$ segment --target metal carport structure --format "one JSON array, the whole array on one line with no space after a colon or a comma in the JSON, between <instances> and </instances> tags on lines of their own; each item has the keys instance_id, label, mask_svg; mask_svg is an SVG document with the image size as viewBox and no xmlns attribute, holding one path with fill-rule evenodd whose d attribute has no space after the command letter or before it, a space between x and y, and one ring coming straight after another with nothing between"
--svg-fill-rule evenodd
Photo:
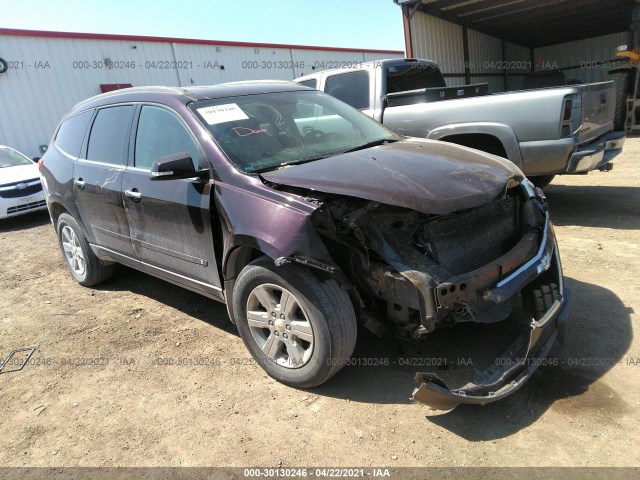
<instances>
[{"instance_id":1,"label":"metal carport structure","mask_svg":"<svg viewBox=\"0 0 640 480\"><path fill-rule=\"evenodd\" d=\"M571 71L570 76L585 82L608 80L607 71L614 67L616 48L621 44L635 45L638 39L632 32L638 28L633 19L639 17L638 0L393 0L402 8L404 25L406 53L408 57L430 58L439 62L450 85L488 81L493 92L518 88L523 76L532 71L551 69Z\"/></svg>"}]
</instances>

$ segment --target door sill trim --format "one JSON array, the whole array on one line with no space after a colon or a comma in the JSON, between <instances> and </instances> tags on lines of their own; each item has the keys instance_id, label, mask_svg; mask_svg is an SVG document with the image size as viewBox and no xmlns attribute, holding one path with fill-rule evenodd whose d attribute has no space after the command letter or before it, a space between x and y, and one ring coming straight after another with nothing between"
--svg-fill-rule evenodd
<instances>
[{"instance_id":1,"label":"door sill trim","mask_svg":"<svg viewBox=\"0 0 640 480\"><path fill-rule=\"evenodd\" d=\"M210 288L220 292L224 291L222 288L214 285L179 274L134 258L117 252L105 247L98 245L90 243L90 246L96 249L102 250L117 257L125 258L131 262L139 264L149 268L163 272L167 274L184 280L190 282L200 285L203 287Z\"/></svg>"}]
</instances>

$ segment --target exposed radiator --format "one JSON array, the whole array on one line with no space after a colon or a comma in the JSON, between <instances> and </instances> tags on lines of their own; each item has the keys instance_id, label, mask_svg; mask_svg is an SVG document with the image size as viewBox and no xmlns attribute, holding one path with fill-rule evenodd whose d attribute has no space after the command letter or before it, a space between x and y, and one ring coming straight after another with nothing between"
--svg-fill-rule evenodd
<instances>
[{"instance_id":1,"label":"exposed radiator","mask_svg":"<svg viewBox=\"0 0 640 480\"><path fill-rule=\"evenodd\" d=\"M514 247L520 236L520 200L516 197L510 196L505 199L459 214L443 216L425 223L418 229L415 239L416 247L423 253L428 255L455 275L474 270L493 261Z\"/></svg>"}]
</instances>

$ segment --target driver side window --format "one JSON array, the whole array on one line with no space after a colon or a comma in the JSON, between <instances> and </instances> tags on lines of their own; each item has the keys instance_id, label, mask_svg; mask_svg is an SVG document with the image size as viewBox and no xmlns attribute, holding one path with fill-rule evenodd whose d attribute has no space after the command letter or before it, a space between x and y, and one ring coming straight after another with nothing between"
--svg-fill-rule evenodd
<instances>
[{"instance_id":1,"label":"driver side window","mask_svg":"<svg viewBox=\"0 0 640 480\"><path fill-rule=\"evenodd\" d=\"M182 153L189 154L196 170L200 168L199 164L202 154L200 149L182 121L167 109L149 105L144 105L140 114L136 136L134 163L134 167L150 170L154 161L167 156Z\"/></svg>"}]
</instances>

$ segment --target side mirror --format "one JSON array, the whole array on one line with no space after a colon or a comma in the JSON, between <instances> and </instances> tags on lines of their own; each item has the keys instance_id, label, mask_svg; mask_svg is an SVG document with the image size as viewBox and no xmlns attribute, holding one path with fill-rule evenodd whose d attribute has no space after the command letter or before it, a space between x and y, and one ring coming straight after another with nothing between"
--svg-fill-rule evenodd
<instances>
[{"instance_id":1,"label":"side mirror","mask_svg":"<svg viewBox=\"0 0 640 480\"><path fill-rule=\"evenodd\" d=\"M208 176L208 170L204 170L196 171L193 165L193 161L187 152L180 153L160 158L153 163L150 174L150 180L160 180L183 179L195 177L203 178Z\"/></svg>"},{"instance_id":2,"label":"side mirror","mask_svg":"<svg viewBox=\"0 0 640 480\"><path fill-rule=\"evenodd\" d=\"M32 156L32 160L35 164L36 163L42 158L39 156L34 156L33 158Z\"/></svg>"}]
</instances>

